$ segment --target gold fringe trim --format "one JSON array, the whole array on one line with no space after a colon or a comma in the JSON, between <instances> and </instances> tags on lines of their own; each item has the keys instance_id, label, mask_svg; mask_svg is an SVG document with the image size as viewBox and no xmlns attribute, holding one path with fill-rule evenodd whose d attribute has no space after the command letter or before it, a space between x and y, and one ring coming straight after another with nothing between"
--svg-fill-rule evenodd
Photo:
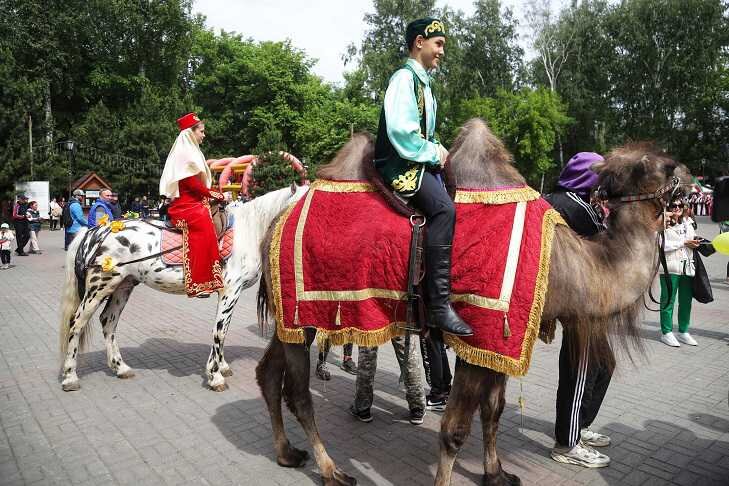
<instances>
[{"instance_id":1,"label":"gold fringe trim","mask_svg":"<svg viewBox=\"0 0 729 486\"><path fill-rule=\"evenodd\" d=\"M315 190L320 190L326 192L336 192L340 193L353 192L376 192L376 188L371 184L367 182L351 181L338 181L322 179L314 181L310 186L310 191Z\"/></svg>"},{"instance_id":2,"label":"gold fringe trim","mask_svg":"<svg viewBox=\"0 0 729 486\"><path fill-rule=\"evenodd\" d=\"M322 347L327 340L331 345L338 346L351 343L358 346L371 347L377 347L389 342L392 338L406 334L403 328L404 323L396 322L375 331L365 331L354 328L348 328L337 330L325 330L319 329L317 332L317 344Z\"/></svg>"},{"instance_id":3,"label":"gold fringe trim","mask_svg":"<svg viewBox=\"0 0 729 486\"><path fill-rule=\"evenodd\" d=\"M553 239L556 225L566 223L556 210L548 209L543 216L541 245L539 267L536 279L533 301L529 316L519 359L509 357L487 350L479 349L468 344L459 338L446 333L444 336L446 343L450 345L461 359L471 364L484 367L513 376L523 376L527 373L530 363L535 341L537 337L547 289Z\"/></svg>"},{"instance_id":4,"label":"gold fringe trim","mask_svg":"<svg viewBox=\"0 0 729 486\"><path fill-rule=\"evenodd\" d=\"M495 205L519 202L526 202L535 200L542 196L537 191L527 186L520 188L491 191L469 190L456 190L455 199L455 203L478 203Z\"/></svg>"}]
</instances>

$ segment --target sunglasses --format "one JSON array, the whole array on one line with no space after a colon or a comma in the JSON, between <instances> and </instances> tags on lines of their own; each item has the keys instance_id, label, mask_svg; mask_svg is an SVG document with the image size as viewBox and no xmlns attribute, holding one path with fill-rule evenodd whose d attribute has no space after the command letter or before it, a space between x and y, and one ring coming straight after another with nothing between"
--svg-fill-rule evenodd
<instances>
[{"instance_id":1,"label":"sunglasses","mask_svg":"<svg viewBox=\"0 0 729 486\"><path fill-rule=\"evenodd\" d=\"M671 209L683 209L684 207L684 205L682 204L672 204L668 207Z\"/></svg>"}]
</instances>

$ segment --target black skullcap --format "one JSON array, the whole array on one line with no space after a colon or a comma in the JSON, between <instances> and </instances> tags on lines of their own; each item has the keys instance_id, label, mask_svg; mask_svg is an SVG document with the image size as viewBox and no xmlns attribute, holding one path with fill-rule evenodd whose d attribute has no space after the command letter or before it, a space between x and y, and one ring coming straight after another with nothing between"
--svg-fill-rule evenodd
<instances>
[{"instance_id":1,"label":"black skullcap","mask_svg":"<svg viewBox=\"0 0 729 486\"><path fill-rule=\"evenodd\" d=\"M443 22L438 19L430 17L418 19L411 22L407 25L405 37L408 49L410 49L418 35L422 35L426 39L434 37L445 37L445 28Z\"/></svg>"}]
</instances>

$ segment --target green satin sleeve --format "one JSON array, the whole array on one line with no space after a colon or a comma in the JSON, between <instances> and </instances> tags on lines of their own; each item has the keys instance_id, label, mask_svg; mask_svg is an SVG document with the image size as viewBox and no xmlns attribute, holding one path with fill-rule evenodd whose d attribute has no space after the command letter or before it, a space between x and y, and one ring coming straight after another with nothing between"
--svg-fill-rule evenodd
<instances>
[{"instance_id":1,"label":"green satin sleeve","mask_svg":"<svg viewBox=\"0 0 729 486\"><path fill-rule=\"evenodd\" d=\"M414 92L414 82L412 73L404 68L394 74L391 79L385 95L384 106L387 128L387 134L391 143L400 156L404 159L429 165L438 165L440 162L437 144L426 139L421 136L420 121L417 103ZM434 111L425 109L431 113Z\"/></svg>"}]
</instances>

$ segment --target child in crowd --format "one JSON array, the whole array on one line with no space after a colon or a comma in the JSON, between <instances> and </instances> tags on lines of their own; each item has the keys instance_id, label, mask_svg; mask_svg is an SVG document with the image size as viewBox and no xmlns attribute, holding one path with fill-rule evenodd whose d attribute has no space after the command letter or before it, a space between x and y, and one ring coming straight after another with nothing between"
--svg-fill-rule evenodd
<instances>
[{"instance_id":1,"label":"child in crowd","mask_svg":"<svg viewBox=\"0 0 729 486\"><path fill-rule=\"evenodd\" d=\"M2 223L0 226L0 269L7 269L11 267L10 263L11 261L11 244L15 239L14 233L9 228L8 223Z\"/></svg>"}]
</instances>

